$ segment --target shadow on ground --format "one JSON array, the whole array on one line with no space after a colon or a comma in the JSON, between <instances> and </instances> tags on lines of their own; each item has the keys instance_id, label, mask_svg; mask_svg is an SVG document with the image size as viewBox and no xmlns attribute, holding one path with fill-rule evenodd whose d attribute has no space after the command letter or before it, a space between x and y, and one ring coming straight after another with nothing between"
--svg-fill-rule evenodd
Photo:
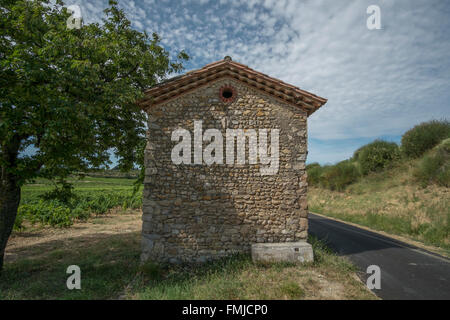
<instances>
[{"instance_id":1,"label":"shadow on ground","mask_svg":"<svg viewBox=\"0 0 450 320\"><path fill-rule=\"evenodd\" d=\"M89 233L76 237L47 241L24 247L8 249L8 254L14 258L7 259L0 280L0 299L104 299L115 298L133 278L138 270L140 250L140 231L116 234ZM81 270L81 282L82 290L68 290L66 284L67 278L71 275L66 273L67 267L71 265L78 265Z\"/></svg>"}]
</instances>

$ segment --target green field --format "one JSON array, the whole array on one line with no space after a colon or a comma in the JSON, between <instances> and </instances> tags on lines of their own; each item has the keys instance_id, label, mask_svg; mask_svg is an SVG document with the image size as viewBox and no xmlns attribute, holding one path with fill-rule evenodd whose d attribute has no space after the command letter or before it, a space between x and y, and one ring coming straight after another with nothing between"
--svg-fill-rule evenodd
<instances>
[{"instance_id":1,"label":"green field","mask_svg":"<svg viewBox=\"0 0 450 320\"><path fill-rule=\"evenodd\" d=\"M76 193L80 195L86 195L93 192L95 193L104 192L108 193L111 192L129 192L133 190L133 184L136 179L118 178L104 178L87 176L81 179L75 178L69 178L68 181L74 185ZM39 200L39 195L52 190L54 186L51 181L44 179L38 179L31 183L27 184L22 188L21 199L21 204L32 203Z\"/></svg>"},{"instance_id":2,"label":"green field","mask_svg":"<svg viewBox=\"0 0 450 320\"><path fill-rule=\"evenodd\" d=\"M73 178L68 180L74 187L71 197L63 198L59 196L55 198L47 196L56 187L51 181L40 179L26 185L22 189L22 195L14 230L20 230L25 228L29 225L49 225L55 227L67 227L71 225L76 221L88 219L93 214L106 214L110 209L119 207L123 209L131 208L134 209L140 208L142 204L142 191L133 192L135 179L117 178L85 177L82 179Z\"/></svg>"}]
</instances>

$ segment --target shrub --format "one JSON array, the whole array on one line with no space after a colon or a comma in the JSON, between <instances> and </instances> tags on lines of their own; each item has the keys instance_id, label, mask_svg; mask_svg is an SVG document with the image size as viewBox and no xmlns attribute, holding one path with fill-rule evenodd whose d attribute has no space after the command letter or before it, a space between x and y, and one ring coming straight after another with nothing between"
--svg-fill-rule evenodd
<instances>
[{"instance_id":1,"label":"shrub","mask_svg":"<svg viewBox=\"0 0 450 320\"><path fill-rule=\"evenodd\" d=\"M312 186L318 186L320 182L320 177L323 171L323 167L321 167L318 163L317 165L307 168L307 170L308 184Z\"/></svg>"},{"instance_id":2,"label":"shrub","mask_svg":"<svg viewBox=\"0 0 450 320\"><path fill-rule=\"evenodd\" d=\"M42 225L49 225L55 227L70 227L73 223L73 219L71 213L71 209L68 207L55 200L51 201L40 200L38 203L32 204L26 204L19 207L18 213L27 219L33 224L39 223Z\"/></svg>"},{"instance_id":3,"label":"shrub","mask_svg":"<svg viewBox=\"0 0 450 320\"><path fill-rule=\"evenodd\" d=\"M422 123L414 127L405 133L402 137L401 144L402 151L408 158L415 158L419 157L429 150L438 145L441 141L450 137L450 122L446 120L440 121L434 120L428 122Z\"/></svg>"},{"instance_id":4,"label":"shrub","mask_svg":"<svg viewBox=\"0 0 450 320\"><path fill-rule=\"evenodd\" d=\"M316 162L306 165L306 170L308 170L318 167L320 167L320 164Z\"/></svg>"},{"instance_id":5,"label":"shrub","mask_svg":"<svg viewBox=\"0 0 450 320\"><path fill-rule=\"evenodd\" d=\"M121 206L124 209L130 208L135 209L142 207L142 197L140 193L127 192L108 192L108 190L96 190L95 192L71 194L71 197L58 198L61 200L55 200L58 196L56 191L49 196L50 192L36 198L40 200L22 204L19 207L14 229L18 231L23 229L23 221L27 220L34 224L48 225L56 227L68 227L72 225L75 220L86 220L93 214L105 214L112 208Z\"/></svg>"},{"instance_id":6,"label":"shrub","mask_svg":"<svg viewBox=\"0 0 450 320\"><path fill-rule=\"evenodd\" d=\"M57 184L54 189L41 195L40 198L47 201L56 200L60 202L68 205L71 200L76 198L75 194L73 193L73 189L74 189L72 185L66 182L60 182L60 188Z\"/></svg>"},{"instance_id":7,"label":"shrub","mask_svg":"<svg viewBox=\"0 0 450 320\"><path fill-rule=\"evenodd\" d=\"M434 150L428 154L419 162L418 166L414 172L414 176L421 182L423 186L427 186L431 183L435 183L442 186L450 187L450 139L446 139Z\"/></svg>"},{"instance_id":8,"label":"shrub","mask_svg":"<svg viewBox=\"0 0 450 320\"><path fill-rule=\"evenodd\" d=\"M91 213L83 208L81 207L76 207L72 210L71 214L73 218L81 221L85 221L90 217Z\"/></svg>"},{"instance_id":9,"label":"shrub","mask_svg":"<svg viewBox=\"0 0 450 320\"><path fill-rule=\"evenodd\" d=\"M353 155L351 159L353 161L357 161L359 160L359 156L361 152L365 146L363 146L359 148L353 153Z\"/></svg>"},{"instance_id":10,"label":"shrub","mask_svg":"<svg viewBox=\"0 0 450 320\"><path fill-rule=\"evenodd\" d=\"M98 214L102 214L107 213L109 209L120 206L124 209L130 208L135 209L142 207L142 197L140 193L124 192L110 192L106 191L104 192L96 193L85 196L80 196L75 207L80 208L88 212Z\"/></svg>"},{"instance_id":11,"label":"shrub","mask_svg":"<svg viewBox=\"0 0 450 320\"><path fill-rule=\"evenodd\" d=\"M18 210L14 224L13 229L15 231L21 231L25 229L24 225L23 224L25 218L23 214L23 213L20 212L20 210Z\"/></svg>"},{"instance_id":12,"label":"shrub","mask_svg":"<svg viewBox=\"0 0 450 320\"><path fill-rule=\"evenodd\" d=\"M359 153L358 158L362 174L366 175L371 172L375 172L380 170L389 166L394 162L400 159L400 152L399 148L397 144L393 142L389 142L381 140L375 140L375 141L362 147Z\"/></svg>"},{"instance_id":13,"label":"shrub","mask_svg":"<svg viewBox=\"0 0 450 320\"><path fill-rule=\"evenodd\" d=\"M348 160L346 160L332 166L327 166L323 167L323 171L319 178L321 186L328 189L333 190L341 191L345 189L345 187L357 181L360 175L357 168L354 163Z\"/></svg>"}]
</instances>

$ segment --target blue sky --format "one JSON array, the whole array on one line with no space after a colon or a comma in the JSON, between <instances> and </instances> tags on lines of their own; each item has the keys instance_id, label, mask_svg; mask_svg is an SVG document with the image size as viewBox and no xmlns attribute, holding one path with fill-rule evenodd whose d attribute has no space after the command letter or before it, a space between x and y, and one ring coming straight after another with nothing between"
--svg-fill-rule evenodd
<instances>
[{"instance_id":1,"label":"blue sky","mask_svg":"<svg viewBox=\"0 0 450 320\"><path fill-rule=\"evenodd\" d=\"M174 53L183 49L192 57L186 66L187 70L195 69L229 55L238 62L328 99L328 103L309 118L309 149L308 162L332 163L348 158L360 146L378 138L399 142L402 134L414 125L427 120L449 118L450 102L450 2L435 0L369 0L337 0L267 0L263 1L249 0L218 1L198 0L137 0L133 1L119 1L119 6L125 9L134 27L140 31L157 32L162 38L163 47ZM79 4L85 22L100 21L102 11L107 5L107 0L67 0L66 5ZM367 6L376 4L381 8L381 30L367 30Z\"/></svg>"}]
</instances>

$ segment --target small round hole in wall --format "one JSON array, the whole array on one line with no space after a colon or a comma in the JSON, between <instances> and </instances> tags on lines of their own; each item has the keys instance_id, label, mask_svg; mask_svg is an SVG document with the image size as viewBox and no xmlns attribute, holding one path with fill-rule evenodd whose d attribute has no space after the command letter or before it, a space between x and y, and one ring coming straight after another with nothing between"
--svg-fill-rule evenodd
<instances>
[{"instance_id":1,"label":"small round hole in wall","mask_svg":"<svg viewBox=\"0 0 450 320\"><path fill-rule=\"evenodd\" d=\"M229 89L225 89L222 93L222 97L226 99L232 98L233 94L233 92Z\"/></svg>"},{"instance_id":2,"label":"small round hole in wall","mask_svg":"<svg viewBox=\"0 0 450 320\"><path fill-rule=\"evenodd\" d=\"M220 89L220 97L223 102L231 102L235 99L236 95L236 91L233 87L229 86L225 86Z\"/></svg>"}]
</instances>

